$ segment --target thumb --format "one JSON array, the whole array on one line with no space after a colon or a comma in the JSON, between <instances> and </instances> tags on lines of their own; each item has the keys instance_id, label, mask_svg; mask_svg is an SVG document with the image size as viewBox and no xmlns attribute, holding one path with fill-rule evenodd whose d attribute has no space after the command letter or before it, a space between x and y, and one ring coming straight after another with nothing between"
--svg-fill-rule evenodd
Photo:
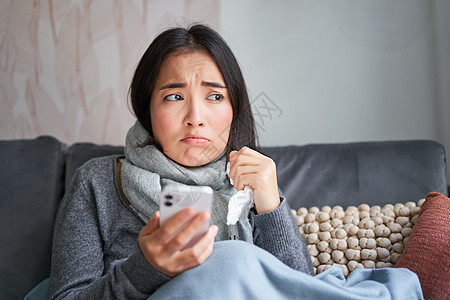
<instances>
[{"instance_id":1,"label":"thumb","mask_svg":"<svg viewBox=\"0 0 450 300\"><path fill-rule=\"evenodd\" d=\"M149 220L145 226L141 229L140 234L141 235L145 236L146 235L150 235L154 233L159 227L160 219L160 212L158 211L156 211L155 215L150 219Z\"/></svg>"},{"instance_id":2,"label":"thumb","mask_svg":"<svg viewBox=\"0 0 450 300\"><path fill-rule=\"evenodd\" d=\"M239 152L235 150L231 150L233 151L230 151L229 156L230 160Z\"/></svg>"}]
</instances>

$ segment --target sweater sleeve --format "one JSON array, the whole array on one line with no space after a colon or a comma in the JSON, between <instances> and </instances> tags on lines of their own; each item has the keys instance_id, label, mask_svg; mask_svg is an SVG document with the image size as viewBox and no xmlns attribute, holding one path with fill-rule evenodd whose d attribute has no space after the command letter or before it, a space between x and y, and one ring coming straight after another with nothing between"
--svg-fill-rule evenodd
<instances>
[{"instance_id":1,"label":"sweater sleeve","mask_svg":"<svg viewBox=\"0 0 450 300\"><path fill-rule=\"evenodd\" d=\"M270 212L258 215L250 214L254 228L254 244L266 250L290 267L308 274L313 275L313 268L311 259L305 242L299 231L295 220L290 211L290 207L285 199L281 198L281 203L279 207Z\"/></svg>"},{"instance_id":2,"label":"sweater sleeve","mask_svg":"<svg viewBox=\"0 0 450 300\"><path fill-rule=\"evenodd\" d=\"M109 268L105 271L104 258L104 245L100 228L97 207L94 194L82 180L82 176L78 172L61 203L56 220L53 242L51 272L50 299L121 299L127 298L138 299L146 299L160 286L170 280L149 265L139 250L128 257L113 261Z\"/></svg>"}]
</instances>

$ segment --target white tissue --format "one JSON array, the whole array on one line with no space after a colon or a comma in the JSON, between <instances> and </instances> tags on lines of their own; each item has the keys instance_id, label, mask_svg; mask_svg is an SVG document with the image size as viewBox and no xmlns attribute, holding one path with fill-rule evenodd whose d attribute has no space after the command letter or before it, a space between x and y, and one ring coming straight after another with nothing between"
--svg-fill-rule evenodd
<instances>
[{"instance_id":1,"label":"white tissue","mask_svg":"<svg viewBox=\"0 0 450 300\"><path fill-rule=\"evenodd\" d=\"M253 189L245 185L244 190L239 191L234 195L230 199L228 204L227 225L235 225L238 220L242 217L247 217L243 214L247 214L250 208L254 206L253 195ZM226 172L231 184L234 185L233 181L229 175L230 168L230 164L228 161Z\"/></svg>"}]
</instances>

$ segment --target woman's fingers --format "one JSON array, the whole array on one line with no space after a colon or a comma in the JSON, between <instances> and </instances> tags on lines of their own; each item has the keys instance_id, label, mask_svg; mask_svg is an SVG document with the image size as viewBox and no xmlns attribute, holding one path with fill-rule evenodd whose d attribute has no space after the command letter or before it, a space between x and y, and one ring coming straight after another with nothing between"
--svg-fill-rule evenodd
<instances>
[{"instance_id":1,"label":"woman's fingers","mask_svg":"<svg viewBox=\"0 0 450 300\"><path fill-rule=\"evenodd\" d=\"M234 150L230 152L230 162L232 163L237 159L245 159L243 158L249 159L253 157L259 158L267 156L265 156L257 151L252 149L245 146L238 151ZM256 162L258 161L253 161Z\"/></svg>"},{"instance_id":2,"label":"woman's fingers","mask_svg":"<svg viewBox=\"0 0 450 300\"><path fill-rule=\"evenodd\" d=\"M188 222L195 216L195 211L193 207L189 207L184 209L176 214L165 222L164 224L160 224L160 229L155 233L155 237L161 240L162 242L167 243L170 238L177 232Z\"/></svg>"},{"instance_id":3,"label":"woman's fingers","mask_svg":"<svg viewBox=\"0 0 450 300\"><path fill-rule=\"evenodd\" d=\"M183 262L181 267L183 271L197 266L203 263L211 254L213 250L214 240L216 236L219 228L215 225L211 225L209 229L204 235L193 247L186 249L180 253L180 257L179 260Z\"/></svg>"},{"instance_id":4,"label":"woman's fingers","mask_svg":"<svg viewBox=\"0 0 450 300\"><path fill-rule=\"evenodd\" d=\"M255 177L260 169L260 167L258 166L237 166L234 170L234 172L232 176L230 173L230 177L233 176L234 187L238 190L243 190L246 185L251 187L253 189L258 188L256 184L257 183L261 181L256 180L252 180L250 179L255 179Z\"/></svg>"},{"instance_id":5,"label":"woman's fingers","mask_svg":"<svg viewBox=\"0 0 450 300\"><path fill-rule=\"evenodd\" d=\"M190 221L190 223L178 233L174 236L168 241L166 243L165 250L168 255L172 255L186 246L205 224L209 222L210 218L210 214L207 212L201 212Z\"/></svg>"},{"instance_id":6,"label":"woman's fingers","mask_svg":"<svg viewBox=\"0 0 450 300\"><path fill-rule=\"evenodd\" d=\"M145 226L142 229L139 234L143 236L153 234L159 227L160 217L160 213L158 210L153 217L154 218L149 219L149 220Z\"/></svg>"},{"instance_id":7,"label":"woman's fingers","mask_svg":"<svg viewBox=\"0 0 450 300\"><path fill-rule=\"evenodd\" d=\"M156 214L141 231L139 235L138 242L141 251L148 262L157 270L167 276L172 277L190 268L203 262L211 253L212 249L208 249L214 241L214 239L217 234L217 226L212 225L199 241L190 248L182 250L198 232L210 219L210 214L207 212L200 213L189 219L190 209L185 209L170 219L156 230L153 230L154 220L159 218L159 214Z\"/></svg>"},{"instance_id":8,"label":"woman's fingers","mask_svg":"<svg viewBox=\"0 0 450 300\"><path fill-rule=\"evenodd\" d=\"M273 160L269 157L265 156L258 152L247 147L243 147L240 151L232 151L230 154L230 169L229 176L233 179L235 188L239 190L243 189L245 185L248 185L254 189L258 189L261 185L270 184L277 184L276 179L276 166ZM252 174L257 174L256 180L251 181L242 179ZM247 184L243 184L244 180Z\"/></svg>"},{"instance_id":9,"label":"woman's fingers","mask_svg":"<svg viewBox=\"0 0 450 300\"><path fill-rule=\"evenodd\" d=\"M259 166L261 163L261 158L259 153L249 148L245 147L238 151L232 151L230 154L230 165L229 176L235 181L239 175L243 173L242 168L244 166ZM237 189L236 185L235 186Z\"/></svg>"},{"instance_id":10,"label":"woman's fingers","mask_svg":"<svg viewBox=\"0 0 450 300\"><path fill-rule=\"evenodd\" d=\"M187 208L178 213L168 220L162 225L159 224L160 218L158 212L141 230L138 237L138 244L142 253L148 262L156 269L162 273L167 275L165 266L170 259L170 256L164 248L168 240L185 224L196 214L193 208Z\"/></svg>"},{"instance_id":11,"label":"woman's fingers","mask_svg":"<svg viewBox=\"0 0 450 300\"><path fill-rule=\"evenodd\" d=\"M280 202L277 179L275 162L270 158L254 150L247 147L243 147L238 151L234 151L230 152L230 170L229 175L233 180L235 188L242 191L246 185L252 188L253 192L255 207L259 214L271 211L279 206Z\"/></svg>"}]
</instances>

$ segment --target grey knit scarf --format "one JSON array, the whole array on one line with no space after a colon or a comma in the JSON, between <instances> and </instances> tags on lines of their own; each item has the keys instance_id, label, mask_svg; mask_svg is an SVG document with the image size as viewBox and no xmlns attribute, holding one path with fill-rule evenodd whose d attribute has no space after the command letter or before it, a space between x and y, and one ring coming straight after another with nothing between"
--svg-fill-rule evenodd
<instances>
[{"instance_id":1,"label":"grey knit scarf","mask_svg":"<svg viewBox=\"0 0 450 300\"><path fill-rule=\"evenodd\" d=\"M183 185L206 185L211 187L214 191L211 219L211 223L217 225L219 229L216 241L232 239L239 239L253 243L252 229L248 217L241 218L235 225L226 225L228 200L238 191L230 183L225 171L226 160L225 153L206 165L198 167L186 167L179 164L169 158L153 145L142 147L138 146L147 139L148 133L138 121L130 129L126 137L125 154L126 159L122 159L121 181L124 194L130 202L132 207L146 223L159 208L159 198L163 187L168 184Z\"/></svg>"}]
</instances>

